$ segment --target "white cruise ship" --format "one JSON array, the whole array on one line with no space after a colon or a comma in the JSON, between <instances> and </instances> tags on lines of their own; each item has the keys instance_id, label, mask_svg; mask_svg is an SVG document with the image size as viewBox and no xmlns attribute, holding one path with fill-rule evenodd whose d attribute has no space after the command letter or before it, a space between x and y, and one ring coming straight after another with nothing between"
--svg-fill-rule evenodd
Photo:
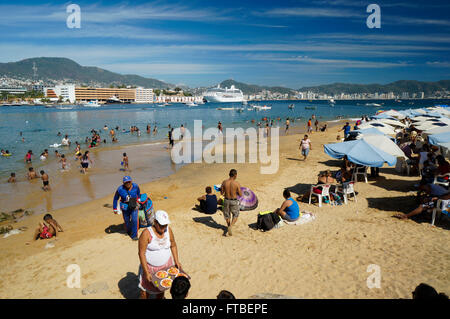
<instances>
[{"instance_id":1,"label":"white cruise ship","mask_svg":"<svg viewBox=\"0 0 450 319\"><path fill-rule=\"evenodd\" d=\"M219 84L216 88L212 88L207 90L204 94L203 97L209 102L243 102L244 99L242 91L236 88L232 84L231 88L221 88Z\"/></svg>"}]
</instances>

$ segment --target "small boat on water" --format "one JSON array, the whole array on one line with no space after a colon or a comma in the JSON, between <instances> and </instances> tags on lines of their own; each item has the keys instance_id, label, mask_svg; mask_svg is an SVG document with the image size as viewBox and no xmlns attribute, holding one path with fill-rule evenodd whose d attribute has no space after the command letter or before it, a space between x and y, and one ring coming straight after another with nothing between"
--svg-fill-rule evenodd
<instances>
[{"instance_id":1,"label":"small boat on water","mask_svg":"<svg viewBox=\"0 0 450 319\"><path fill-rule=\"evenodd\" d=\"M381 104L373 103L366 103L365 106L370 106L381 107L382 105Z\"/></svg>"},{"instance_id":2,"label":"small boat on water","mask_svg":"<svg viewBox=\"0 0 450 319\"><path fill-rule=\"evenodd\" d=\"M189 107L191 107L197 106L199 105L193 102L189 102L185 104Z\"/></svg>"},{"instance_id":3,"label":"small boat on water","mask_svg":"<svg viewBox=\"0 0 450 319\"><path fill-rule=\"evenodd\" d=\"M245 108L236 108L236 111L239 113L243 113L245 110Z\"/></svg>"},{"instance_id":4,"label":"small boat on water","mask_svg":"<svg viewBox=\"0 0 450 319\"><path fill-rule=\"evenodd\" d=\"M252 104L253 109L257 111L266 110L271 110L271 107L269 106L263 105L265 106L253 105Z\"/></svg>"},{"instance_id":5,"label":"small boat on water","mask_svg":"<svg viewBox=\"0 0 450 319\"><path fill-rule=\"evenodd\" d=\"M122 102L119 98L114 95L112 97L106 100L106 104L121 104Z\"/></svg>"},{"instance_id":6,"label":"small boat on water","mask_svg":"<svg viewBox=\"0 0 450 319\"><path fill-rule=\"evenodd\" d=\"M101 106L98 102L97 100L93 101L90 101L86 103L83 103L82 106L85 107L99 107Z\"/></svg>"},{"instance_id":7,"label":"small boat on water","mask_svg":"<svg viewBox=\"0 0 450 319\"><path fill-rule=\"evenodd\" d=\"M295 108L294 104L291 104L287 107L290 109L294 109Z\"/></svg>"},{"instance_id":8,"label":"small boat on water","mask_svg":"<svg viewBox=\"0 0 450 319\"><path fill-rule=\"evenodd\" d=\"M217 110L235 110L235 108L233 107L229 108L217 108Z\"/></svg>"}]
</instances>

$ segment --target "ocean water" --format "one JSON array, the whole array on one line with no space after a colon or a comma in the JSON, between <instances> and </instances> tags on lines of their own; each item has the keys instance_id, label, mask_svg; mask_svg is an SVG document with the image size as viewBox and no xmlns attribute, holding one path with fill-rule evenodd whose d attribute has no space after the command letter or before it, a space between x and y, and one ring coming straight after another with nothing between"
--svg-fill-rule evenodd
<instances>
[{"instance_id":1,"label":"ocean water","mask_svg":"<svg viewBox=\"0 0 450 319\"><path fill-rule=\"evenodd\" d=\"M194 120L202 120L204 129L217 126L218 121L222 122L224 128L229 127L241 127L246 128L254 125L264 117L274 119L281 117L280 127L284 127L285 118L295 119L293 125L303 125L314 113L320 121L336 121L337 117L352 118L357 118L363 115L371 115L380 109L407 109L433 106L437 104L448 104L449 101L437 100L418 100L410 101L406 100L400 103L393 101L366 101L337 101L333 108L327 101L264 101L248 103L252 104L272 106L272 110L258 111L245 111L241 113L230 110L216 110L220 107L243 107L240 103L233 104L227 103L208 103L194 107L188 107L183 104L174 104L170 106L160 107L156 104L122 105L106 105L99 108L75 107L71 109L58 109L41 106L0 107L0 148L7 150L13 155L9 157L0 157L0 178L7 176L12 172L25 172L24 157L28 150L32 150L34 155L33 165L39 165L39 155L45 149L49 150L50 156L54 155L55 148L49 147L55 143L60 144L63 136L67 133L72 143L78 141L85 151L85 138L91 136L90 129L95 129L100 132L101 138L107 140L106 146L124 145L160 141L167 141L168 124L176 128L182 124L189 129L193 129ZM108 130L103 130L104 124L111 128L119 127L117 134L119 142L112 145ZM139 126L142 135L127 133L122 133L122 128L128 131L131 125ZM155 135L146 133L146 124L151 124L151 130L156 124L159 132ZM384 103L382 107L365 106L366 103ZM295 110L289 110L288 105L294 103ZM59 152L64 153L69 151L60 147ZM62 136L58 137L57 132L61 132ZM70 149L73 154L74 145ZM255 123L250 122L255 119Z\"/></svg>"}]
</instances>

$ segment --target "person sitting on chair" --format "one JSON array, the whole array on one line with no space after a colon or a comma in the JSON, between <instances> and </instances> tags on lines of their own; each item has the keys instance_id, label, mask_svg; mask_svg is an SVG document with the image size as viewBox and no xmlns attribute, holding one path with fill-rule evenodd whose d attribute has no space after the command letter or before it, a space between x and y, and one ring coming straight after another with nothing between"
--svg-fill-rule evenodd
<instances>
[{"instance_id":1,"label":"person sitting on chair","mask_svg":"<svg viewBox=\"0 0 450 319\"><path fill-rule=\"evenodd\" d=\"M197 199L200 203L200 210L205 213L208 214L212 214L216 213L217 209L217 204L218 204L216 195L211 194L212 190L210 186L209 186L205 188L206 194L202 196Z\"/></svg>"}]
</instances>

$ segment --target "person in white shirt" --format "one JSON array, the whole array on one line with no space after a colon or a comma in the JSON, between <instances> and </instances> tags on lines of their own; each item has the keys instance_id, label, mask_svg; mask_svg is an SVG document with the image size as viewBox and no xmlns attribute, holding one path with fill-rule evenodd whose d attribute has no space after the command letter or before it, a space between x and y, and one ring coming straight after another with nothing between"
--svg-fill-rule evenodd
<instances>
[{"instance_id":1,"label":"person in white shirt","mask_svg":"<svg viewBox=\"0 0 450 319\"><path fill-rule=\"evenodd\" d=\"M301 149L301 152L304 157L304 159L305 161L308 155L310 150L312 150L311 146L311 142L309 138L308 139L308 135L304 135L304 137L301 141L300 144L299 149Z\"/></svg>"},{"instance_id":2,"label":"person in white shirt","mask_svg":"<svg viewBox=\"0 0 450 319\"><path fill-rule=\"evenodd\" d=\"M70 142L71 143L69 139L67 133L64 138L62 140L62 145L69 146L70 146Z\"/></svg>"}]
</instances>

